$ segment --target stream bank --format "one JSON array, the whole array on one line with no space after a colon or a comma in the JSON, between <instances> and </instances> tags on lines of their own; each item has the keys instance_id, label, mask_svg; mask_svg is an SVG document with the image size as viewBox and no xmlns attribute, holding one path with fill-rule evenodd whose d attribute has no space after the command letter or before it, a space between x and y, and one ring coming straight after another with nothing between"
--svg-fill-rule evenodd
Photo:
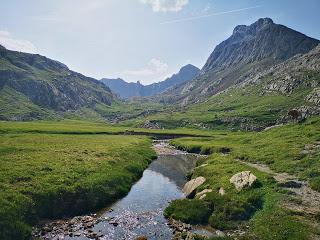
<instances>
[{"instance_id":1,"label":"stream bank","mask_svg":"<svg viewBox=\"0 0 320 240\"><path fill-rule=\"evenodd\" d=\"M181 189L187 181L186 176L188 172L194 168L197 160L200 156L177 150L169 145L168 140L154 140L153 147L159 157L152 162L144 172L142 178L133 185L128 195L118 201L111 206L97 213L81 216L77 216L71 219L67 219L48 222L38 227L34 228L33 235L33 239L78 239L82 240L93 239L135 239L142 236L148 239L171 239L180 223L176 223L168 222L163 215L163 211L170 201L184 197ZM192 230L190 225L183 225L180 231ZM194 231L199 231L211 235L207 230L194 229Z\"/></svg>"}]
</instances>

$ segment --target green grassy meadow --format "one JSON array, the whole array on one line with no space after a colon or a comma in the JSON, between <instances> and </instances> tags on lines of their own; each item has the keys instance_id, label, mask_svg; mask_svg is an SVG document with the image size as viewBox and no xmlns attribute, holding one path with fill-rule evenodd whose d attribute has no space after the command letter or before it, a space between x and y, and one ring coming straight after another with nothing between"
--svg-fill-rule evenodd
<instances>
[{"instance_id":1,"label":"green grassy meadow","mask_svg":"<svg viewBox=\"0 0 320 240\"><path fill-rule=\"evenodd\" d=\"M173 201L165 211L165 217L172 217L193 224L207 224L219 229L230 230L248 225L250 230L245 239L279 240L286 239L308 239L310 232L314 232L313 228L300 220L296 215L281 207L280 202L290 196L279 187L270 175L244 165L235 159L266 164L276 172L287 172L309 182L311 187L318 191L320 187L319 152L305 154L301 153L305 146L320 140L320 118L315 117L301 123L292 123L260 132L251 132L220 130L210 130L187 128L176 128L161 130L142 129L125 126L74 120L18 122L0 122L0 228L2 229L0 239L29 239L31 227L42 219L70 216L95 210L105 206L125 195L155 156L151 146L150 136L155 135L185 134L190 136L171 140L171 144L178 148L191 152L206 154L208 158L200 160L190 177L204 176L207 180L197 191L209 188L215 190L203 200L185 199ZM229 182L231 175L243 170L251 170L258 178L258 184L252 188L237 192ZM216 193L222 186L225 190L227 195L221 196Z\"/></svg>"},{"instance_id":2,"label":"green grassy meadow","mask_svg":"<svg viewBox=\"0 0 320 240\"><path fill-rule=\"evenodd\" d=\"M127 193L134 182L141 176L143 171L156 155L151 148L151 140L143 136L107 135L80 134L20 133L15 127L15 133L0 133L0 226L1 232L0 239L29 239L31 226L42 219L76 215L106 206ZM33 128L35 123L31 123L28 127Z\"/></svg>"},{"instance_id":3,"label":"green grassy meadow","mask_svg":"<svg viewBox=\"0 0 320 240\"><path fill-rule=\"evenodd\" d=\"M319 191L320 161L319 152L307 154L300 154L305 146L320 140L320 118L314 118L300 124L291 124L271 129L261 132L217 132L208 138L182 138L171 140L171 144L181 149L191 152L209 154L208 158L201 160L195 169L190 175L193 178L202 176L208 179L196 192L209 188L214 190L201 201L196 199L186 200L187 199L173 201L165 211L166 217L172 217L188 223L203 223L208 224L215 228L229 230L248 225L250 230L243 239L281 240L286 239L309 239L311 233L318 233L313 227L305 223L296 215L281 207L281 202L292 197L279 188L274 179L268 174L264 173L240 163L237 159L244 161L268 164L275 172L287 172L309 182L312 188ZM229 180L236 172L251 170L258 179L258 184L249 189L245 189L239 192L230 184ZM225 189L226 194L222 196L217 193L221 187Z\"/></svg>"},{"instance_id":4,"label":"green grassy meadow","mask_svg":"<svg viewBox=\"0 0 320 240\"><path fill-rule=\"evenodd\" d=\"M261 130L268 126L275 125L279 119L287 114L288 110L303 105L307 106L311 104L305 100L306 96L314 89L306 86L301 86L295 89L289 94L283 94L277 91L271 92L265 92L264 88L272 79L266 78L261 83L253 84L249 84L242 86L232 87L225 91L195 103L191 103L185 106L175 105L166 105L162 107L151 106L158 111L151 112L150 115L135 118L123 122L129 125L137 126L146 119L156 122L165 128L173 128L186 127L199 129L218 130ZM310 72L301 75L302 79L309 83L313 81L319 83L319 74Z\"/></svg>"}]
</instances>

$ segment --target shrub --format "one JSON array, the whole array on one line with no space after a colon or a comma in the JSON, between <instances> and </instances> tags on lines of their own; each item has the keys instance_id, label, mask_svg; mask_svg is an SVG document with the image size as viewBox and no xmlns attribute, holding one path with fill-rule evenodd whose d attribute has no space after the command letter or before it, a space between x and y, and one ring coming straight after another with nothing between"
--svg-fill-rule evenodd
<instances>
[{"instance_id":1,"label":"shrub","mask_svg":"<svg viewBox=\"0 0 320 240\"><path fill-rule=\"evenodd\" d=\"M310 180L310 185L313 190L320 191L320 177L316 177Z\"/></svg>"},{"instance_id":2,"label":"shrub","mask_svg":"<svg viewBox=\"0 0 320 240\"><path fill-rule=\"evenodd\" d=\"M216 228L223 229L231 229L235 227L239 222L247 220L259 209L263 206L262 196L259 194L251 193L247 198L243 200L237 199L232 199L226 196L220 196L216 194L211 194L210 199L213 203L214 210L209 220L210 225Z\"/></svg>"},{"instance_id":3,"label":"shrub","mask_svg":"<svg viewBox=\"0 0 320 240\"><path fill-rule=\"evenodd\" d=\"M195 199L181 199L171 202L169 206L165 209L164 214L167 218L171 217L177 220L179 220L186 223L196 224L207 223L209 217L212 211L212 208L210 204L204 201Z\"/></svg>"}]
</instances>

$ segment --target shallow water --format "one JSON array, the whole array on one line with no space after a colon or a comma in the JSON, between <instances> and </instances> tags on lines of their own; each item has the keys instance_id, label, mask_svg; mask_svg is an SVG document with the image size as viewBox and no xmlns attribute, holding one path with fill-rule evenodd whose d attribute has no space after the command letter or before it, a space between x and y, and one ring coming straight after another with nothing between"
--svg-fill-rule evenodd
<instances>
[{"instance_id":1,"label":"shallow water","mask_svg":"<svg viewBox=\"0 0 320 240\"><path fill-rule=\"evenodd\" d=\"M107 222L102 222L96 225L93 230L97 232L102 232L107 239L133 239L138 236L145 236L149 239L170 239L172 235L171 229L166 225L167 221L163 216L163 211L170 201L184 197L181 188L186 181L185 177L186 173L194 167L196 157L191 155L160 155L144 172L142 177L132 188L128 195L112 206L113 212L104 212L103 217L108 218L113 217L118 224L116 227Z\"/></svg>"},{"instance_id":2,"label":"shallow water","mask_svg":"<svg viewBox=\"0 0 320 240\"><path fill-rule=\"evenodd\" d=\"M114 204L109 209L102 213L98 220L89 231L96 233L96 239L134 239L139 236L145 236L149 239L171 239L172 235L172 230L167 226L167 222L163 215L163 211L170 201L184 197L181 189L186 182L186 177L187 172L194 168L197 158L195 155L186 154L178 151L168 155L158 155L158 158L150 164L148 168L144 171L142 178L133 185L127 196L121 199ZM81 228L77 230L77 237L73 235L71 238L68 234L50 235L44 236L44 239L91 239L84 235L88 235L85 230Z\"/></svg>"}]
</instances>

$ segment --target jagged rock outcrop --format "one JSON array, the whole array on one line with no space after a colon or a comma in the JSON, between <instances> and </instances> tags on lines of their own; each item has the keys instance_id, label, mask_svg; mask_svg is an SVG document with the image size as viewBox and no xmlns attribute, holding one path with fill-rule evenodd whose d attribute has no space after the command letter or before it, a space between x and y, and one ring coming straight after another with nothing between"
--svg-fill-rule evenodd
<instances>
[{"instance_id":1,"label":"jagged rock outcrop","mask_svg":"<svg viewBox=\"0 0 320 240\"><path fill-rule=\"evenodd\" d=\"M302 89L305 93L301 95L301 99L295 100L297 102L295 107L288 110L278 122L279 123L285 123L289 121L301 121L310 116L320 114L320 45L305 54L299 54L290 59L271 68L262 73L257 77L248 80L244 85L255 84L263 87L262 88L259 95L264 95L275 94L289 96Z\"/></svg>"},{"instance_id":2,"label":"jagged rock outcrop","mask_svg":"<svg viewBox=\"0 0 320 240\"><path fill-rule=\"evenodd\" d=\"M258 83L264 80L264 88L265 92L271 91L276 92L287 95L292 93L296 89L301 87L310 88L315 88L320 86L320 81L319 77L320 73L320 45L305 54L299 54L292 58L269 69L264 72L259 74L259 76L248 80L247 82L251 83L253 82Z\"/></svg>"},{"instance_id":3,"label":"jagged rock outcrop","mask_svg":"<svg viewBox=\"0 0 320 240\"><path fill-rule=\"evenodd\" d=\"M156 122L151 121L147 120L145 121L140 125L137 127L148 129L161 129L160 125Z\"/></svg>"},{"instance_id":4,"label":"jagged rock outcrop","mask_svg":"<svg viewBox=\"0 0 320 240\"><path fill-rule=\"evenodd\" d=\"M280 119L279 119L278 123L285 123L293 121L294 122L300 122L311 116L316 115L320 115L320 109L319 105L313 106L306 106L304 105L299 107L291 109L288 110L287 114L286 114Z\"/></svg>"},{"instance_id":5,"label":"jagged rock outcrop","mask_svg":"<svg viewBox=\"0 0 320 240\"><path fill-rule=\"evenodd\" d=\"M317 105L320 106L320 88L315 88L308 96L307 94L306 101Z\"/></svg>"}]
</instances>

